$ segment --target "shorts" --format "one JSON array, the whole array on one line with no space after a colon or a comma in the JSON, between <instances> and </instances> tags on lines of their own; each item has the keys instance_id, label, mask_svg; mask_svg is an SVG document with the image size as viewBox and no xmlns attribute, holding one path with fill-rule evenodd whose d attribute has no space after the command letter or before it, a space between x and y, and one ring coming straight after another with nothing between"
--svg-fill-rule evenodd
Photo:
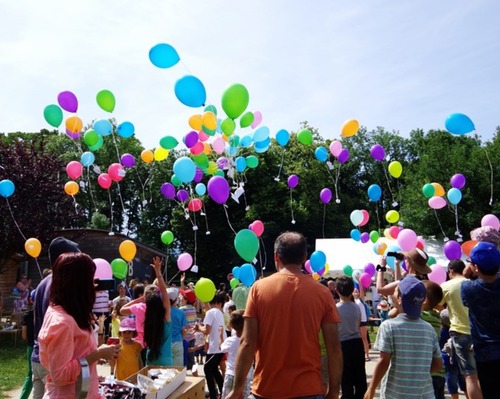
<instances>
[{"instance_id":1,"label":"shorts","mask_svg":"<svg viewBox=\"0 0 500 399\"><path fill-rule=\"evenodd\" d=\"M456 356L459 368L461 374L465 376L475 374L477 373L476 363L473 354L472 344L472 340L471 335L464 334L458 333L454 331L450 331L450 336L452 339L453 346Z\"/></svg>"}]
</instances>

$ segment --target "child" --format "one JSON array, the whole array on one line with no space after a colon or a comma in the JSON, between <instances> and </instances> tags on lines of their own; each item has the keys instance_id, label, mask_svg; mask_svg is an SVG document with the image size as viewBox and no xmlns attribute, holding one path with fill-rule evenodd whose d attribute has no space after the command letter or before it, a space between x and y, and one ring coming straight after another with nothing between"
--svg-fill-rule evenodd
<instances>
[{"instance_id":1,"label":"child","mask_svg":"<svg viewBox=\"0 0 500 399\"><path fill-rule=\"evenodd\" d=\"M389 316L390 306L387 300L383 299L382 299L377 306L377 311L378 309L380 319L380 323L381 323L389 319Z\"/></svg>"},{"instance_id":2,"label":"child","mask_svg":"<svg viewBox=\"0 0 500 399\"><path fill-rule=\"evenodd\" d=\"M437 335L431 325L420 318L422 305L426 297L426 287L414 276L408 275L399 282L397 301L402 310L395 318L386 321L380 325L374 347L380 351L380 357L375 368L372 379L365 395L364 399L372 399L378 386L382 380L381 397L393 397L402 398L417 397L423 399L434 399L434 392L430 372L441 370L442 364Z\"/></svg>"},{"instance_id":3,"label":"child","mask_svg":"<svg viewBox=\"0 0 500 399\"><path fill-rule=\"evenodd\" d=\"M117 304L113 307L112 316L111 314L112 319L111 324L111 337L116 338L120 337L119 336L119 329L121 320L126 316L122 316L120 313L121 308L127 303L130 301L126 298L121 298L115 303Z\"/></svg>"},{"instance_id":4,"label":"child","mask_svg":"<svg viewBox=\"0 0 500 399\"><path fill-rule=\"evenodd\" d=\"M221 346L222 351L227 354L226 369L221 397L221 399L225 399L232 390L234 383L234 374L236 358L244 324L243 310L236 310L231 313L228 325L232 330L235 330L236 334L225 339ZM245 387L243 393L243 398L247 398L250 394L252 376L254 370L250 369L245 383Z\"/></svg>"},{"instance_id":5,"label":"child","mask_svg":"<svg viewBox=\"0 0 500 399\"><path fill-rule=\"evenodd\" d=\"M142 367L142 362L140 354L143 347L137 342L133 340L137 335L136 327L134 318L126 317L120 322L119 333L121 348L118 358L114 361L110 361L111 371L111 375L115 370L115 377L119 380L126 380L129 376L138 372Z\"/></svg>"},{"instance_id":6,"label":"child","mask_svg":"<svg viewBox=\"0 0 500 399\"><path fill-rule=\"evenodd\" d=\"M195 339L195 347L198 348L195 352L195 359L197 364L204 364L204 356L206 355L205 350L205 335L201 332L196 332L194 333Z\"/></svg>"}]
</instances>

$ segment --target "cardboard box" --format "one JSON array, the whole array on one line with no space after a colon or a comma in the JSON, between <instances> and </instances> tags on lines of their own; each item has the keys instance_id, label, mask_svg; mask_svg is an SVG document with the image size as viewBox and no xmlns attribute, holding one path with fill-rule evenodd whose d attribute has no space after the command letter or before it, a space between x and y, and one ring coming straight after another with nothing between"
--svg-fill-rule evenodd
<instances>
[{"instance_id":1,"label":"cardboard box","mask_svg":"<svg viewBox=\"0 0 500 399\"><path fill-rule=\"evenodd\" d=\"M148 366L143 368L137 373L129 377L127 381L137 384L137 375L140 374L147 376L150 369L175 369L179 371L179 374L176 375L170 383L166 384L160 389L156 392L148 393L146 394L145 399L166 399L176 390L182 385L186 378L187 371L185 367L163 366L165 367L157 366Z\"/></svg>"}]
</instances>

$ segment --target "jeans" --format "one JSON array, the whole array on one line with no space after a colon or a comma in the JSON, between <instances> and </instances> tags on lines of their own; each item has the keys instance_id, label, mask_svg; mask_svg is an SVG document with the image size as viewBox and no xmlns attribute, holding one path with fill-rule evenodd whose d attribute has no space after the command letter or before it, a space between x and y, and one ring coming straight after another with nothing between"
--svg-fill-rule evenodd
<instances>
[{"instance_id":1,"label":"jeans","mask_svg":"<svg viewBox=\"0 0 500 399\"><path fill-rule=\"evenodd\" d=\"M450 336L452 339L453 345L457 359L458 359L458 365L461 373L465 376L477 373L475 357L473 355L472 344L472 340L471 335L464 334L458 333L454 331L450 331Z\"/></svg>"}]
</instances>

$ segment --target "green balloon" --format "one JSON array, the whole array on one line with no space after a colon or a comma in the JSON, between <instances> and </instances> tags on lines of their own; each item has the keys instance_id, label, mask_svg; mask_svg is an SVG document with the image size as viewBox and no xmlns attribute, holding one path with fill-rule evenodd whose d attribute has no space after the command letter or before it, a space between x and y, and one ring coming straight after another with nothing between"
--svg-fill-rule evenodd
<instances>
[{"instance_id":1,"label":"green balloon","mask_svg":"<svg viewBox=\"0 0 500 399\"><path fill-rule=\"evenodd\" d=\"M216 176L220 176L225 177L224 171L223 171L219 169L212 175Z\"/></svg>"},{"instance_id":2,"label":"green balloon","mask_svg":"<svg viewBox=\"0 0 500 399\"><path fill-rule=\"evenodd\" d=\"M239 146L240 138L238 135L232 135L231 137L230 135L228 142L231 147L237 147Z\"/></svg>"},{"instance_id":3,"label":"green balloon","mask_svg":"<svg viewBox=\"0 0 500 399\"><path fill-rule=\"evenodd\" d=\"M240 126L243 128L250 126L253 123L254 119L254 114L251 112L249 111L242 115L242 116L240 120Z\"/></svg>"},{"instance_id":4,"label":"green balloon","mask_svg":"<svg viewBox=\"0 0 500 399\"><path fill-rule=\"evenodd\" d=\"M209 105L205 107L204 112L211 112L215 115L217 115L217 108L213 105Z\"/></svg>"},{"instance_id":5,"label":"green balloon","mask_svg":"<svg viewBox=\"0 0 500 399\"><path fill-rule=\"evenodd\" d=\"M46 106L44 110L44 117L47 122L48 123L52 126L56 128L60 126L63 120L63 113L61 109L58 105L52 104L47 106Z\"/></svg>"},{"instance_id":6,"label":"green balloon","mask_svg":"<svg viewBox=\"0 0 500 399\"><path fill-rule=\"evenodd\" d=\"M120 258L115 258L111 263L111 267L113 274L114 277L118 279L125 279L127 275L128 271L128 265L126 261Z\"/></svg>"},{"instance_id":7,"label":"green balloon","mask_svg":"<svg viewBox=\"0 0 500 399\"><path fill-rule=\"evenodd\" d=\"M172 232L168 230L165 230L161 235L161 240L164 244L168 245L172 243L174 239L174 236Z\"/></svg>"},{"instance_id":8,"label":"green balloon","mask_svg":"<svg viewBox=\"0 0 500 399\"><path fill-rule=\"evenodd\" d=\"M193 155L192 158L195 165L201 169L205 169L208 167L209 163L207 155L208 154L202 153L197 155Z\"/></svg>"},{"instance_id":9,"label":"green balloon","mask_svg":"<svg viewBox=\"0 0 500 399\"><path fill-rule=\"evenodd\" d=\"M93 130L91 129L90 129L86 131L84 135L84 140L85 144L89 146L89 147L94 146L99 142L99 137L102 137Z\"/></svg>"},{"instance_id":10,"label":"green balloon","mask_svg":"<svg viewBox=\"0 0 500 399\"><path fill-rule=\"evenodd\" d=\"M248 168L254 168L258 166L259 162L258 158L256 156L252 155L248 156L247 156L245 160Z\"/></svg>"},{"instance_id":11,"label":"green balloon","mask_svg":"<svg viewBox=\"0 0 500 399\"><path fill-rule=\"evenodd\" d=\"M235 278L232 278L230 281L230 285L232 289L236 288L237 285L238 287L239 281L239 280Z\"/></svg>"},{"instance_id":12,"label":"green balloon","mask_svg":"<svg viewBox=\"0 0 500 399\"><path fill-rule=\"evenodd\" d=\"M226 118L221 124L221 129L223 133L227 136L230 136L234 131L236 127L235 121L229 118Z\"/></svg>"},{"instance_id":13,"label":"green balloon","mask_svg":"<svg viewBox=\"0 0 500 399\"><path fill-rule=\"evenodd\" d=\"M182 184L182 182L174 173L171 177L171 183L176 187L180 187Z\"/></svg>"},{"instance_id":14,"label":"green balloon","mask_svg":"<svg viewBox=\"0 0 500 399\"><path fill-rule=\"evenodd\" d=\"M179 142L178 141L175 137L169 136L164 136L160 141L160 146L164 148L165 149L169 150L173 149L177 146Z\"/></svg>"},{"instance_id":15,"label":"green balloon","mask_svg":"<svg viewBox=\"0 0 500 399\"><path fill-rule=\"evenodd\" d=\"M237 252L244 260L248 262L252 262L255 258L258 252L259 248L259 242L258 238L254 232L248 229L241 229L237 234L234 240L234 245Z\"/></svg>"},{"instance_id":16,"label":"green balloon","mask_svg":"<svg viewBox=\"0 0 500 399\"><path fill-rule=\"evenodd\" d=\"M422 187L422 191L424 195L426 198L430 198L434 196L435 192L435 188L432 184L428 183Z\"/></svg>"},{"instance_id":17,"label":"green balloon","mask_svg":"<svg viewBox=\"0 0 500 399\"><path fill-rule=\"evenodd\" d=\"M97 143L91 146L89 146L89 149L92 151L96 151L100 149L103 146L104 140L102 136L98 135L98 139Z\"/></svg>"},{"instance_id":18,"label":"green balloon","mask_svg":"<svg viewBox=\"0 0 500 399\"><path fill-rule=\"evenodd\" d=\"M232 119L236 119L244 112L248 105L249 101L249 93L245 86L241 84L237 83L232 85L226 89L222 96L222 107L227 116Z\"/></svg>"},{"instance_id":19,"label":"green balloon","mask_svg":"<svg viewBox=\"0 0 500 399\"><path fill-rule=\"evenodd\" d=\"M212 129L214 130L208 128L204 125L202 125L202 128L203 132L210 136L214 136L216 132L216 129Z\"/></svg>"},{"instance_id":20,"label":"green balloon","mask_svg":"<svg viewBox=\"0 0 500 399\"><path fill-rule=\"evenodd\" d=\"M313 137L311 131L307 129L304 129L300 131L297 136L299 142L305 145L311 145L313 141Z\"/></svg>"},{"instance_id":21,"label":"green balloon","mask_svg":"<svg viewBox=\"0 0 500 399\"><path fill-rule=\"evenodd\" d=\"M434 257L430 256L429 257L429 258L427 262L428 265L430 266L436 264L436 259Z\"/></svg>"},{"instance_id":22,"label":"green balloon","mask_svg":"<svg viewBox=\"0 0 500 399\"><path fill-rule=\"evenodd\" d=\"M343 271L346 276L351 277L353 272L353 270L352 266L348 265L346 265L345 267L344 265Z\"/></svg>"},{"instance_id":23,"label":"green balloon","mask_svg":"<svg viewBox=\"0 0 500 399\"><path fill-rule=\"evenodd\" d=\"M374 230L370 232L370 239L373 243L377 242L379 238L379 232Z\"/></svg>"},{"instance_id":24,"label":"green balloon","mask_svg":"<svg viewBox=\"0 0 500 399\"><path fill-rule=\"evenodd\" d=\"M114 95L111 91L107 90L102 90L97 93L96 100L100 108L108 112L113 112L113 111L115 107L115 97Z\"/></svg>"},{"instance_id":25,"label":"green balloon","mask_svg":"<svg viewBox=\"0 0 500 399\"><path fill-rule=\"evenodd\" d=\"M210 302L214 298L216 291L215 284L209 279L203 277L195 283L195 293L198 299L202 302Z\"/></svg>"}]
</instances>

